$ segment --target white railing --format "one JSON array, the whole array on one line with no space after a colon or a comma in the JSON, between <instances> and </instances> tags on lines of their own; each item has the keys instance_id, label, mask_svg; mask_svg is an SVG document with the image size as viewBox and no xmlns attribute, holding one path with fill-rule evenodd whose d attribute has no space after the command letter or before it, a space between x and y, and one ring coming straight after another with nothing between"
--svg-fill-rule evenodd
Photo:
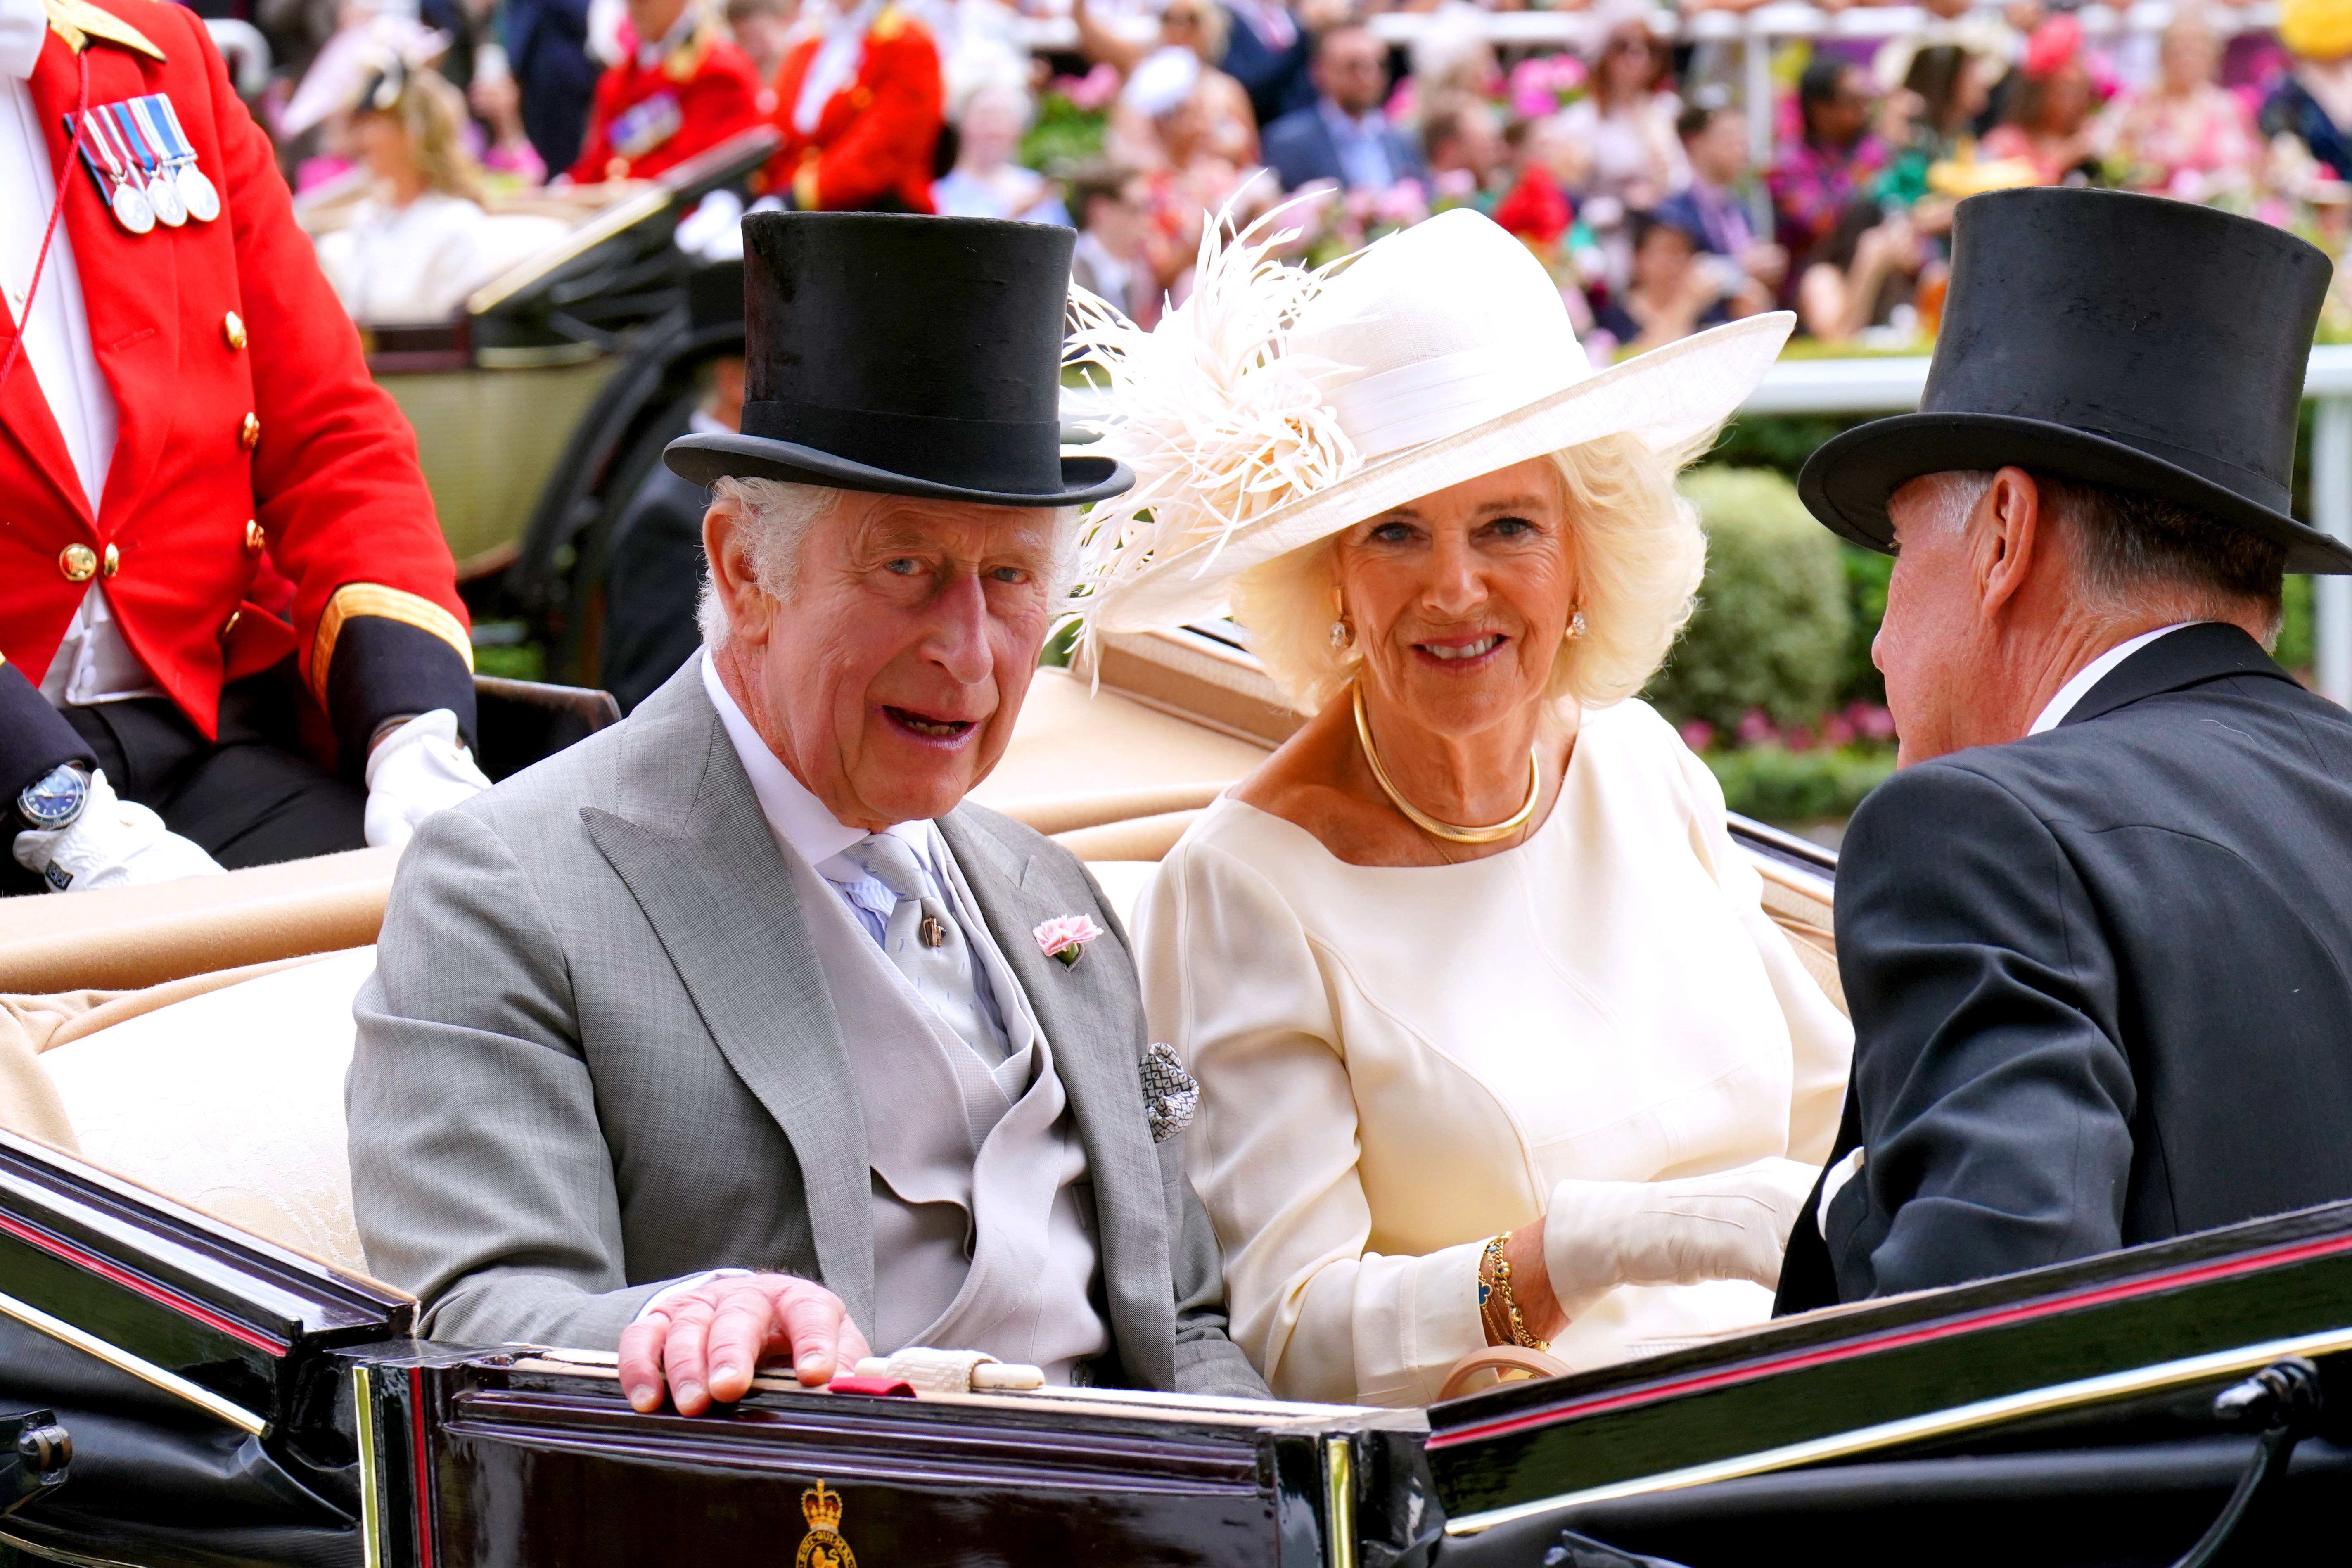
<instances>
[{"instance_id":1,"label":"white railing","mask_svg":"<svg viewBox=\"0 0 2352 1568\"><path fill-rule=\"evenodd\" d=\"M1710 9L1684 14L1662 7L1652 14L1655 30L1691 41L1816 37L1881 38L1902 37L1946 25L1923 8L1905 5L1857 5L1832 12L1788 0L1740 12ZM1474 18L1452 8L1443 13L1391 11L1371 16L1369 25L1380 38L1406 46L1436 29L1456 35L1469 26L1496 46L1582 47L1593 41L1597 14L1590 9L1487 11ZM2176 10L2170 0L2144 0L2129 6L2087 5L2075 14L2093 38L2161 31ZM1076 27L1066 14L1023 16L1015 22L1016 35L1034 51L1069 50L1076 45ZM2210 8L2216 26L2225 32L2275 26L2279 7L2266 3L2242 6L2218 5ZM1106 27L1138 39L1152 37L1157 25L1146 15L1133 13L1102 17ZM1984 7L1982 16L1998 20L1998 8Z\"/></svg>"},{"instance_id":2,"label":"white railing","mask_svg":"<svg viewBox=\"0 0 2352 1568\"><path fill-rule=\"evenodd\" d=\"M1923 391L1929 362L1924 355L1842 360L1785 360L1776 363L1740 411L1754 415L1883 414L1916 410ZM2315 346L2306 370L2305 395L2316 404L2310 462L2311 524L2336 539L2352 544L2352 345ZM2326 576L2315 579L2315 679L2320 692L2336 701L2352 705L2352 577Z\"/></svg>"},{"instance_id":3,"label":"white railing","mask_svg":"<svg viewBox=\"0 0 2352 1568\"><path fill-rule=\"evenodd\" d=\"M1662 35L1738 45L1740 52L1744 99L1752 105L1771 100L1770 46L1793 37L1881 39L1948 31L1955 26L1917 6L1862 5L1830 12L1793 0L1777 0L1743 12L1709 9L1683 14L1663 7L1653 12L1653 26ZM1435 30L1456 36L1470 28L1498 47L1588 48L1596 45L1601 14L1591 9L1465 12L1454 7L1444 12L1384 12L1369 20L1378 37L1407 47ZM2170 23L2176 8L2170 0L2142 0L2130 5L2087 5L2075 13L2086 35L2095 39L2158 32ZM1033 52L1065 51L1076 47L1076 26L1065 15L1018 17L1015 34ZM2209 6L2215 26L2224 32L2274 28L2280 7L2267 0L2256 5ZM1759 168L1772 160L1772 115L1756 112L1748 116L1752 156ZM1133 13L1104 18L1106 26L1140 42L1154 36L1157 25L1148 15ZM2000 9L1986 5L1972 16L1999 22Z\"/></svg>"}]
</instances>

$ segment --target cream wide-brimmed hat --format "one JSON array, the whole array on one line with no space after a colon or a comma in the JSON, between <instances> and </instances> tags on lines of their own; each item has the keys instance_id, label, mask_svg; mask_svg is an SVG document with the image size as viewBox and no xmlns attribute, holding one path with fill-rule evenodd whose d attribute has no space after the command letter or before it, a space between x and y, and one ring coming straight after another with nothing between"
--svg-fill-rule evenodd
<instances>
[{"instance_id":1,"label":"cream wide-brimmed hat","mask_svg":"<svg viewBox=\"0 0 2352 1568\"><path fill-rule=\"evenodd\" d=\"M1072 353L1107 378L1097 450L1129 464L1139 481L1126 495L1094 506L1084 525L1076 617L1090 632L1153 631L1223 614L1235 576L1412 500L1528 459L1606 437L1629 434L1662 452L1687 443L1727 419L1759 384L1794 325L1789 312L1763 314L1699 333L1596 373L1577 338L1558 287L1523 244L1469 209L1449 210L1317 272L1278 264L1269 254L1291 237L1267 231L1283 208L1223 244L1211 224L1190 298L1147 333L1089 297L1076 297Z\"/></svg>"}]
</instances>

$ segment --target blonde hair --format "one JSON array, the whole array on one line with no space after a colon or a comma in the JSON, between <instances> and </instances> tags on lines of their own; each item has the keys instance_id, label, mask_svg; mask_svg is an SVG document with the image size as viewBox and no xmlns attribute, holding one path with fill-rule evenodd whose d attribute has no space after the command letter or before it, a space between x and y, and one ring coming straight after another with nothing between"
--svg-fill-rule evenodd
<instances>
[{"instance_id":1,"label":"blonde hair","mask_svg":"<svg viewBox=\"0 0 2352 1568\"><path fill-rule=\"evenodd\" d=\"M1692 611L1705 567L1705 540L1695 509L1674 490L1674 476L1713 440L1712 429L1675 448L1657 452L1632 435L1612 436L1551 453L1568 517L1583 636L1563 638L1554 656L1546 699L1570 698L1585 709L1604 706L1635 694L1656 670ZM1318 712L1353 680L1363 660L1359 644L1335 649L1329 634L1338 580L1336 538L1328 538L1253 568L1235 580L1233 608L1266 670L1300 712Z\"/></svg>"},{"instance_id":2,"label":"blonde hair","mask_svg":"<svg viewBox=\"0 0 2352 1568\"><path fill-rule=\"evenodd\" d=\"M395 101L387 109L376 109L363 101L359 113L383 113L398 121L428 190L478 202L482 196L481 170L464 140L468 113L465 99L456 87L432 68L420 67L406 71Z\"/></svg>"}]
</instances>

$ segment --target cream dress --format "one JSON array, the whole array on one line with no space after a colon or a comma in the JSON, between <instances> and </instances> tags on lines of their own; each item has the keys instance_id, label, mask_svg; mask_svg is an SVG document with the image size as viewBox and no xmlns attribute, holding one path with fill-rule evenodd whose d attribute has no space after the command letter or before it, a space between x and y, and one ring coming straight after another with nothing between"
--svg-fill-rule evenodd
<instances>
[{"instance_id":1,"label":"cream dress","mask_svg":"<svg viewBox=\"0 0 2352 1568\"><path fill-rule=\"evenodd\" d=\"M1631 700L1585 718L1554 809L1525 845L1455 867L1375 868L1343 864L1303 828L1227 796L1214 803L1168 856L1136 913L1138 948L1153 1038L1171 1041L1202 1086L1202 1104L1189 1136L1189 1172L1214 1222L1223 1255L1233 1334L1282 1398L1397 1405L1432 1402L1454 1363L1486 1342L1475 1300L1477 1258L1486 1237L1537 1220L1562 1178L1643 1181L1719 1172L1776 1155L1816 1168L1829 1152L1841 1109L1853 1033L1759 907L1760 878L1729 839L1716 781L1653 709ZM1581 1313L1551 1348L1574 1367L1588 1368L1769 1316L1770 1292L1745 1280L1616 1289Z\"/></svg>"}]
</instances>

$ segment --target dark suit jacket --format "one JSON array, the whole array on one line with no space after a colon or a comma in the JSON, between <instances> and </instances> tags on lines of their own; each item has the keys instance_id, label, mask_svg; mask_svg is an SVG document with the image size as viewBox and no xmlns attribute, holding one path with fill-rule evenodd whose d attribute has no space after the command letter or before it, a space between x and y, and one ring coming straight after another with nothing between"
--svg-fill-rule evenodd
<instances>
[{"instance_id":1,"label":"dark suit jacket","mask_svg":"<svg viewBox=\"0 0 2352 1568\"><path fill-rule=\"evenodd\" d=\"M656 689L701 647L696 611L704 561L701 531L708 492L657 463L646 477L614 527L607 551L607 594L600 679L626 714Z\"/></svg>"},{"instance_id":2,"label":"dark suit jacket","mask_svg":"<svg viewBox=\"0 0 2352 1568\"><path fill-rule=\"evenodd\" d=\"M508 0L505 14L505 39L520 97L520 116L527 135L551 174L568 169L578 157L601 68L586 50L589 0Z\"/></svg>"},{"instance_id":3,"label":"dark suit jacket","mask_svg":"<svg viewBox=\"0 0 2352 1568\"><path fill-rule=\"evenodd\" d=\"M1276 174L1286 192L1313 181L1326 179L1346 184L1338 149L1318 102L1287 115L1269 125L1262 136L1262 158ZM1381 134L1395 181L1425 178L1418 151L1411 139L1391 126L1382 124Z\"/></svg>"},{"instance_id":4,"label":"dark suit jacket","mask_svg":"<svg viewBox=\"0 0 2352 1568\"><path fill-rule=\"evenodd\" d=\"M1314 103L1317 94L1309 75L1312 41L1303 26L1297 28L1290 45L1279 50L1272 48L1240 15L1229 12L1228 44L1219 68L1238 80L1250 96L1255 116L1261 126L1268 125L1284 115Z\"/></svg>"},{"instance_id":5,"label":"dark suit jacket","mask_svg":"<svg viewBox=\"0 0 2352 1568\"><path fill-rule=\"evenodd\" d=\"M1904 770L1869 796L1852 821L1840 862L1835 916L1841 973L1857 1031L1853 1080L1833 1163L1859 1144L1864 1163L1829 1204L1824 1239L1808 1209L1792 1238L1777 1305L1781 1312L1998 1275L2352 1196L2352 713L2300 688L2237 628L2205 624L2160 637L2109 672L2055 730L2010 745L1969 750Z\"/></svg>"}]
</instances>

